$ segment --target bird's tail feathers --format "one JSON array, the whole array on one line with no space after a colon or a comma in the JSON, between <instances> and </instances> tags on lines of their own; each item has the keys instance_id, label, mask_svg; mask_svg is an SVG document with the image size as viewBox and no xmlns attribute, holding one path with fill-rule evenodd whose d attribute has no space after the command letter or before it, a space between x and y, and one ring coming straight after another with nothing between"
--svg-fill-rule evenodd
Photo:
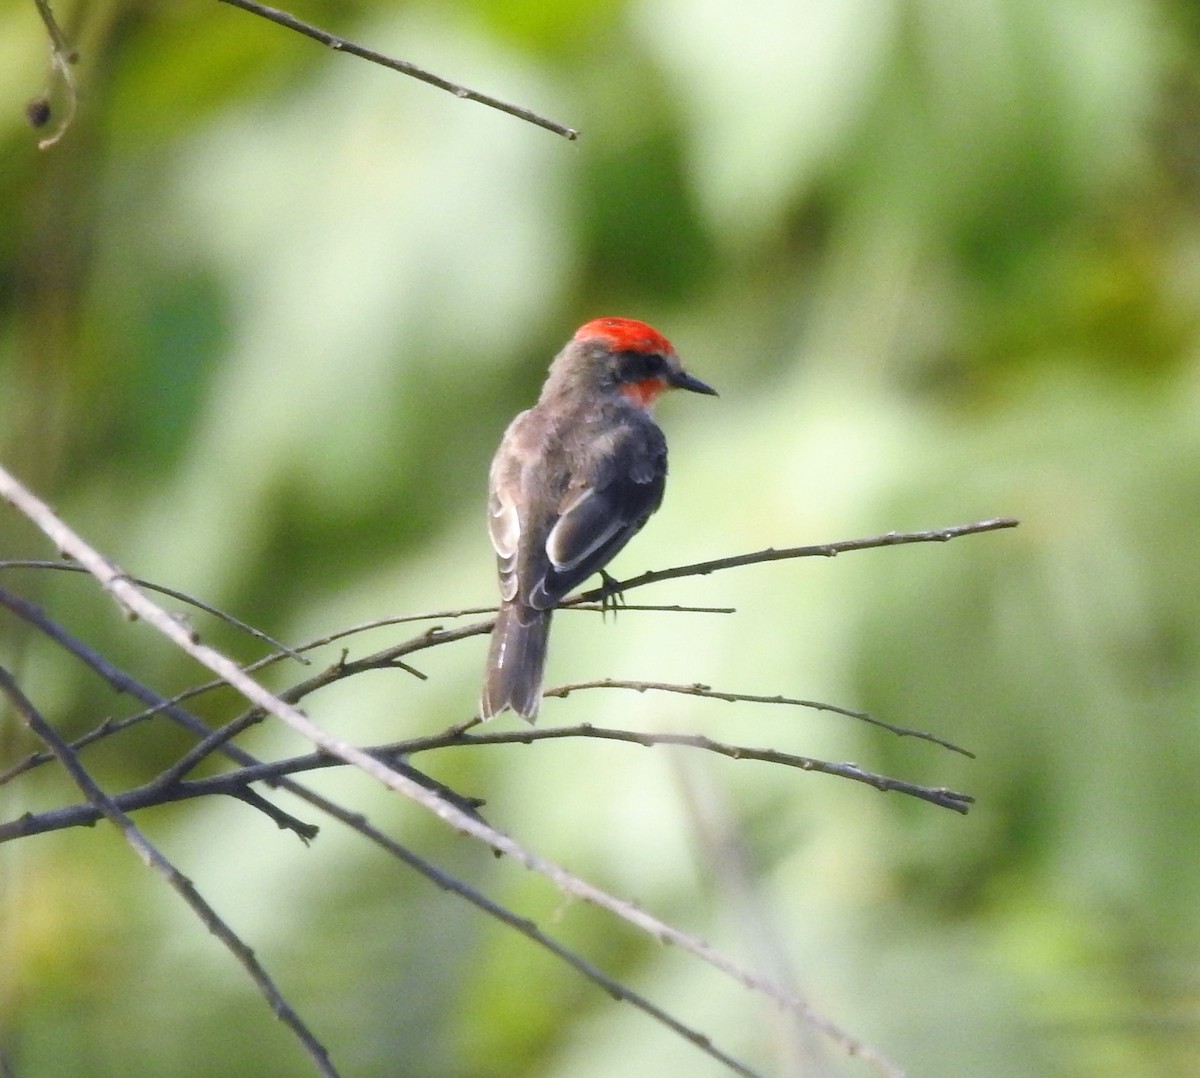
<instances>
[{"instance_id":1,"label":"bird's tail feathers","mask_svg":"<svg viewBox=\"0 0 1200 1078\"><path fill-rule=\"evenodd\" d=\"M480 702L482 718L488 719L509 708L531 722L535 721L540 703L550 621L550 611L543 611L513 603L506 603L500 609L491 638L484 685Z\"/></svg>"}]
</instances>

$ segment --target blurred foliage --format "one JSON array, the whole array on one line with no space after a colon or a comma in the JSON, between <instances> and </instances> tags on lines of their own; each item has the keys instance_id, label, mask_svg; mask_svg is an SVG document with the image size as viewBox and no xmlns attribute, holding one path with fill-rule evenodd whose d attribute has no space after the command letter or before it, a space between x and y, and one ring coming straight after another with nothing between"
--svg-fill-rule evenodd
<instances>
[{"instance_id":1,"label":"blurred foliage","mask_svg":"<svg viewBox=\"0 0 1200 1078\"><path fill-rule=\"evenodd\" d=\"M481 605L495 594L480 508L488 460L507 419L533 399L550 358L578 322L609 312L658 325L722 399L664 402L673 474L665 508L614 568L622 574L736 552L1014 514L1018 532L749 569L666 585L638 600L737 606L736 617L560 615L550 681L614 675L824 699L948 737L978 753L971 762L831 716L612 692L549 702L541 720L699 731L971 790L979 802L965 819L824 777L618 744L550 744L429 759L432 774L488 802L489 819L543 853L780 977L914 1075L1184 1076L1200 1072L1200 568L1200 19L1191 0L922 0L532 2L304 4L296 15L581 129L577 144L358 61L218 3L64 3L55 8L78 48L79 115L58 146L39 152L23 106L50 86L46 39L32 3L0 8L0 457L127 570L198 594L291 641L391 613ZM257 951L349 1076L710 1074L715 1064L515 936L328 824L307 851L241 805L194 803L146 812L139 820ZM6 845L0 857L0 1044L17 1076L302 1074L310 1067L226 954L104 827ZM866 1073L735 985L562 896L351 775L313 779L416 850L514 908L770 1075ZM473 708L484 648L478 640L424 656L428 682L376 673L309 701L315 719L362 743L442 728ZM143 680L173 692L200 677L73 575L2 575ZM62 730L75 735L132 707L7 616L0 620L0 656ZM186 742L153 725L87 755L112 790L143 780ZM0 790L4 819L77 796L46 767ZM54 556L12 512L0 514L0 557ZM34 747L9 711L0 711L0 767ZM206 638L250 660L254 644L198 618ZM263 755L299 749L270 726L248 742ZM380 630L354 652L398 638Z\"/></svg>"}]
</instances>

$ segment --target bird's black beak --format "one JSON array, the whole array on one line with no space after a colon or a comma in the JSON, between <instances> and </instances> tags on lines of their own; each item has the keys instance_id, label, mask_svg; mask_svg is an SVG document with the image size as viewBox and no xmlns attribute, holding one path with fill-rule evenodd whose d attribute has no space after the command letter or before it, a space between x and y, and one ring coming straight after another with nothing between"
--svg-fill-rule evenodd
<instances>
[{"instance_id":1,"label":"bird's black beak","mask_svg":"<svg viewBox=\"0 0 1200 1078\"><path fill-rule=\"evenodd\" d=\"M701 394L717 396L716 390L682 370L678 370L667 375L667 381L672 387L683 389Z\"/></svg>"}]
</instances>

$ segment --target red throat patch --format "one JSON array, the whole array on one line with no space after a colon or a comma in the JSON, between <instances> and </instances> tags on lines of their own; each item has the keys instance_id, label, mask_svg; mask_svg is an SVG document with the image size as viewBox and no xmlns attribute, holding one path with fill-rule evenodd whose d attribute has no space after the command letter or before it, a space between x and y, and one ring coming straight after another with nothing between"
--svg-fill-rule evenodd
<instances>
[{"instance_id":1,"label":"red throat patch","mask_svg":"<svg viewBox=\"0 0 1200 1078\"><path fill-rule=\"evenodd\" d=\"M659 396L669 387L665 379L658 377L621 384L618 388L621 393L634 404L648 411L652 408Z\"/></svg>"}]
</instances>

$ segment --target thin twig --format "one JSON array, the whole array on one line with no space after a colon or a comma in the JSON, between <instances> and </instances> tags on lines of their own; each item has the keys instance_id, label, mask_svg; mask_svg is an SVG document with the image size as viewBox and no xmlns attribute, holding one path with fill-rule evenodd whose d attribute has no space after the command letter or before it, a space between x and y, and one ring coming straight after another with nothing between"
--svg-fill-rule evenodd
<instances>
[{"instance_id":1,"label":"thin twig","mask_svg":"<svg viewBox=\"0 0 1200 1078\"><path fill-rule=\"evenodd\" d=\"M405 755L456 745L527 744L544 741L580 737L622 741L646 746L677 745L701 749L737 760L753 760L842 777L869 785L883 792L899 792L966 815L973 800L972 796L942 787L929 787L874 773L848 762L832 762L770 749L759 749L717 741L702 735L662 732L644 732L598 727L586 723L568 727L534 728L478 734L453 732L405 742L403 748Z\"/></svg>"},{"instance_id":2,"label":"thin twig","mask_svg":"<svg viewBox=\"0 0 1200 1078\"><path fill-rule=\"evenodd\" d=\"M425 621L453 620L468 616L495 615L497 607L493 605L407 615L386 616L352 626L306 642L293 649L298 652L306 652L355 635L379 628ZM632 604L621 608L631 611L716 614L726 615L736 613L735 607L688 606L675 604L665 605L642 605ZM602 604L597 603L585 604L579 603L570 608L575 610L603 612Z\"/></svg>"},{"instance_id":3,"label":"thin twig","mask_svg":"<svg viewBox=\"0 0 1200 1078\"><path fill-rule=\"evenodd\" d=\"M951 742L929 733L892 724L874 717L868 713L818 701L785 697L781 695L769 696L718 691L699 683L688 685L654 682L620 680L607 678L558 686L544 691L544 697L564 698L576 691L601 688L621 688L639 692L658 691L732 702L747 702L765 704L794 706L833 713L860 720L890 732L900 737L909 737L930 742L970 758L975 759L974 753Z\"/></svg>"},{"instance_id":4,"label":"thin twig","mask_svg":"<svg viewBox=\"0 0 1200 1078\"><path fill-rule=\"evenodd\" d=\"M175 784L208 757L245 730L263 720L269 711L261 707L253 707L247 711L213 731L184 754L156 780L160 786L167 788ZM289 704L297 703L299 699L294 688L279 692L275 698ZM403 667L411 672L418 673L405 664L398 662L392 665ZM341 664L333 664L335 669Z\"/></svg>"},{"instance_id":5,"label":"thin twig","mask_svg":"<svg viewBox=\"0 0 1200 1078\"><path fill-rule=\"evenodd\" d=\"M255 762L223 774L194 780L180 780L167 784L158 777L138 787L110 796L113 803L126 813L213 796L227 796L242 800L258 796L249 788L255 783L281 784L288 776L347 765L343 761L323 753L311 753L281 761ZM36 814L28 813L0 824L0 844L15 840L82 826L90 827L104 817L89 801L73 805L62 806ZM476 819L482 819L477 810L485 803L477 798L465 797L408 764L394 759L394 754L386 750L370 750L372 754Z\"/></svg>"},{"instance_id":6,"label":"thin twig","mask_svg":"<svg viewBox=\"0 0 1200 1078\"><path fill-rule=\"evenodd\" d=\"M539 932L533 923L494 903L421 859L371 827L359 813L350 812L335 803L325 802L324 810L385 848L438 884L479 906L563 958L618 998L630 1001L740 1073L752 1073L717 1050L706 1037L687 1027ZM662 942L673 943L711 963L750 989L770 995L842 1046L849 1053L871 1061L887 1078L902 1078L903 1072L876 1057L873 1050L857 1041L806 1003L728 961L697 939L663 924L630 904L606 896L599 904L648 931ZM251 766L224 776L181 782L169 794L146 786L112 798L116 805L127 812L166 802L232 792L235 787L251 782L276 779L286 771L293 773L344 764L323 753L317 753L287 761ZM94 804L87 803L29 816L0 825L0 842L68 827L92 825L103 815ZM383 758L392 752L391 746L371 752ZM551 878L561 887L572 877L560 870L564 879ZM595 901L593 896L581 894L584 899Z\"/></svg>"},{"instance_id":7,"label":"thin twig","mask_svg":"<svg viewBox=\"0 0 1200 1078\"><path fill-rule=\"evenodd\" d=\"M733 607L720 607L667 604L622 604L619 610L623 613L627 611L685 613L729 615L736 614L737 610ZM565 609L569 611L586 611L604 614L611 613L611 610L601 603L579 603Z\"/></svg>"},{"instance_id":8,"label":"thin twig","mask_svg":"<svg viewBox=\"0 0 1200 1078\"><path fill-rule=\"evenodd\" d=\"M202 896L191 881L181 874L170 860L153 845L127 815L105 794L56 730L39 713L5 669L0 666L0 687L27 726L55 755L89 802L116 826L141 860L166 880L196 914L207 929L221 941L247 972L277 1017L290 1028L320 1073L327 1078L339 1078L326 1050L288 1002L252 951Z\"/></svg>"},{"instance_id":9,"label":"thin twig","mask_svg":"<svg viewBox=\"0 0 1200 1078\"><path fill-rule=\"evenodd\" d=\"M573 141L579 137L578 131L520 106L514 105L455 83L406 61L393 58L344 39L299 19L287 12L258 3L253 0L221 0L223 2L261 17L311 38L337 51L342 51L401 73L451 93L458 98L474 101L535 125Z\"/></svg>"},{"instance_id":10,"label":"thin twig","mask_svg":"<svg viewBox=\"0 0 1200 1078\"><path fill-rule=\"evenodd\" d=\"M284 657L292 658L303 665L311 665L311 661L304 656L296 649L291 648L233 615L184 592L137 577L129 577L131 581L141 587L169 596L214 616L241 631L268 644L282 653ZM10 569L33 568L90 575L84 567L70 562L39 559L0 560L0 570Z\"/></svg>"},{"instance_id":11,"label":"thin twig","mask_svg":"<svg viewBox=\"0 0 1200 1078\"><path fill-rule=\"evenodd\" d=\"M46 28L53 49L71 62L75 62L77 57L66 36L58 24L49 4L49 0L34 0L34 4Z\"/></svg>"},{"instance_id":12,"label":"thin twig","mask_svg":"<svg viewBox=\"0 0 1200 1078\"><path fill-rule=\"evenodd\" d=\"M1020 521L1012 518L994 518L988 520L938 529L914 532L890 532L879 536L784 549L769 548L765 550L656 571L650 571L628 580L590 590L566 600L563 605L599 601L616 592L627 592L636 588L667 580L706 575L725 569L775 561L812 557L832 558L842 553L867 549L933 542L943 543L964 536L1017 527Z\"/></svg>"}]
</instances>

